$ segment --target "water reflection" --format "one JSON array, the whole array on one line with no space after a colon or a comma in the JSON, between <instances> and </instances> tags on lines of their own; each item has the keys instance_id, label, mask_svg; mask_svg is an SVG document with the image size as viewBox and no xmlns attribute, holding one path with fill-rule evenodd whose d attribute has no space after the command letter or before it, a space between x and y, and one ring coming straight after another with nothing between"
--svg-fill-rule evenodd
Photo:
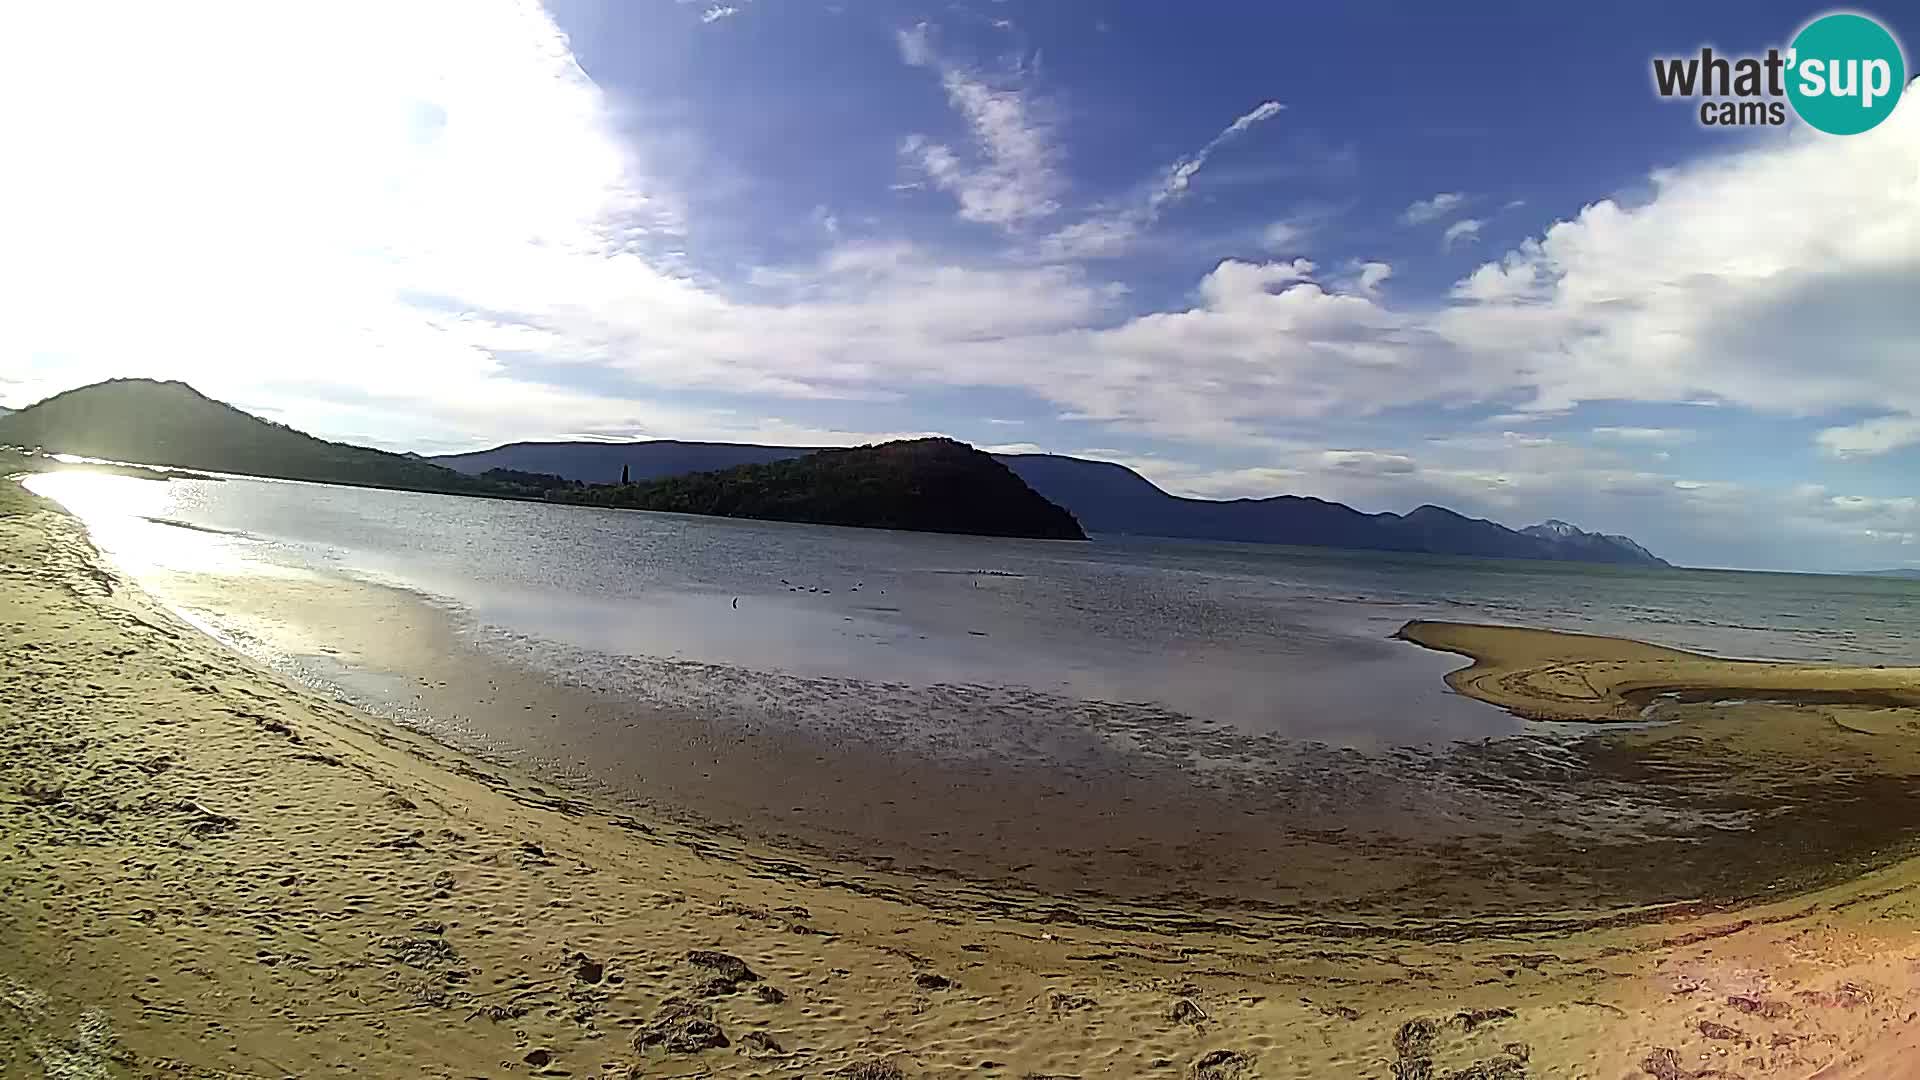
<instances>
[{"instance_id":1,"label":"water reflection","mask_svg":"<svg viewBox=\"0 0 1920 1080\"><path fill-rule=\"evenodd\" d=\"M297 571L260 557L259 543L240 536L208 531L174 517L183 507L182 494L191 497L191 485L73 468L31 475L23 483L30 492L55 501L86 524L91 540L123 570L138 577L159 573L290 577Z\"/></svg>"},{"instance_id":2,"label":"water reflection","mask_svg":"<svg viewBox=\"0 0 1920 1080\"><path fill-rule=\"evenodd\" d=\"M1002 541L693 519L284 483L164 481L65 471L34 478L31 485L86 520L100 546L163 598L213 624L256 629L257 596L237 597L196 580L268 575L338 583L342 576L410 590L451 607L478 631L465 639L504 660L555 668L547 642L584 652L555 673L624 697L657 698L658 686L626 684L602 658L657 658L723 669L867 685L868 697L924 714L941 687L1015 688L1038 692L1065 709L1075 700L1140 704L1268 735L1369 747L1482 738L1517 730L1514 717L1449 692L1441 676L1461 661L1386 639L1400 612L1350 609L1303 597L1297 583L1266 584L1232 568L1140 566L1127 553ZM794 723L845 709L832 692L784 691ZM341 624L315 653L352 654L371 629Z\"/></svg>"}]
</instances>

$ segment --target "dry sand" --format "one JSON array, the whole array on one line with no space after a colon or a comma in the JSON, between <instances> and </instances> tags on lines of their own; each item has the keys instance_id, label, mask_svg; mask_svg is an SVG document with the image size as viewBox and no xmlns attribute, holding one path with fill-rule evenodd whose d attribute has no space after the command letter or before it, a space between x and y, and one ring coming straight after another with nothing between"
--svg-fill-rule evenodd
<instances>
[{"instance_id":1,"label":"dry sand","mask_svg":"<svg viewBox=\"0 0 1920 1080\"><path fill-rule=\"evenodd\" d=\"M1165 904L1101 906L991 890L954 877L890 874L762 847L684 824L614 814L282 682L189 628L99 562L76 522L8 486L0 505L0 1076L1174 1076L1519 1078L1911 1076L1920 998L1920 865L1903 860L1815 892L1709 915L1632 911L1558 930L1550 912L1516 912L1514 920L1355 920L1336 910L1289 920ZM1573 710L1582 697L1548 668L1601 676L1586 708L1655 686L1757 685L1696 679L1712 661L1622 644L1538 639L1525 660L1493 649L1455 685L1519 707ZM1915 739L1909 710L1843 705L1857 713L1839 735L1905 751ZM1903 690L1896 675L1803 673L1820 689ZM1436 629L1428 643L1466 651L1472 636ZM1729 726L1728 709L1665 728ZM1765 689L1809 689L1785 675Z\"/></svg>"}]
</instances>

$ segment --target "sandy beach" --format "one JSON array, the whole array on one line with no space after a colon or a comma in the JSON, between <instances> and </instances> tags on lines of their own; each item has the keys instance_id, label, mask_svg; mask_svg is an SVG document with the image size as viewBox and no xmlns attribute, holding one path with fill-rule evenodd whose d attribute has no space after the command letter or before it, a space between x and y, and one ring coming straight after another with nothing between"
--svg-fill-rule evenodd
<instances>
[{"instance_id":1,"label":"sandy beach","mask_svg":"<svg viewBox=\"0 0 1920 1080\"><path fill-rule=\"evenodd\" d=\"M1459 691L1540 719L1634 721L1584 759L1616 784L1662 784L1676 772L1730 815L1798 799L1759 852L1793 872L1693 882L1641 868L1662 904L1432 911L1401 918L1302 900L1278 912L1165 888L1123 899L1003 887L951 872L901 871L767 843L667 815L643 816L463 753L285 681L185 624L97 556L78 522L9 483L0 489L0 813L0 1073L9 1076L1054 1076L1513 1078L1893 1077L1920 1074L1920 866L1906 850L1907 779L1920 775L1920 696L1913 671L1737 663L1610 639L1431 623L1408 626L1409 640L1474 658L1449 680ZM1845 786L1851 820L1822 807L1820 792ZM1624 896L1641 886L1617 868L1594 878ZM1460 844L1459 859L1482 874L1487 853ZM1364 875L1370 852L1357 846L1348 866ZM1541 893L1566 896L1566 872Z\"/></svg>"},{"instance_id":2,"label":"sandy beach","mask_svg":"<svg viewBox=\"0 0 1920 1080\"><path fill-rule=\"evenodd\" d=\"M1834 706L1853 711L1911 710L1920 707L1920 672L1912 668L1862 667L1728 660L1622 639L1508 627L1412 622L1397 636L1424 646L1469 657L1475 663L1451 674L1447 680L1458 691L1536 719L1593 722L1641 720L1645 708L1665 694L1685 703L1746 699Z\"/></svg>"}]
</instances>

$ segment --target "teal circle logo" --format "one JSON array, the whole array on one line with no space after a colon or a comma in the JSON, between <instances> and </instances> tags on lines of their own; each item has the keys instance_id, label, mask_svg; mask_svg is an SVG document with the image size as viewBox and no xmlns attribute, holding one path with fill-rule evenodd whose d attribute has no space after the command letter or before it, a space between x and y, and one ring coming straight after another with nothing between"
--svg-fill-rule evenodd
<instances>
[{"instance_id":1,"label":"teal circle logo","mask_svg":"<svg viewBox=\"0 0 1920 1080\"><path fill-rule=\"evenodd\" d=\"M1906 69L1899 44L1887 30L1870 18L1853 13L1835 13L1818 18L1802 29L1791 44L1787 94L1800 119L1824 133L1839 135L1857 134L1872 129L1891 114L1906 84Z\"/></svg>"}]
</instances>

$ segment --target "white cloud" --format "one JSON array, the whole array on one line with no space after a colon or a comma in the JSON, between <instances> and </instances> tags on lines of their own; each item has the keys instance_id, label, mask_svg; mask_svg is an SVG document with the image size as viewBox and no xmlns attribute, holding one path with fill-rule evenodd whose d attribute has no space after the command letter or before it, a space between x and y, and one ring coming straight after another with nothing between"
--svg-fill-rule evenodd
<instances>
[{"instance_id":1,"label":"white cloud","mask_svg":"<svg viewBox=\"0 0 1920 1080\"><path fill-rule=\"evenodd\" d=\"M1193 179L1214 152L1237 136L1251 129L1254 125L1278 115L1285 107L1277 101L1265 101L1236 119L1198 151L1172 165L1158 187L1149 195L1148 206L1150 212L1157 212L1164 206L1185 196Z\"/></svg>"},{"instance_id":2,"label":"white cloud","mask_svg":"<svg viewBox=\"0 0 1920 1080\"><path fill-rule=\"evenodd\" d=\"M716 21L738 15L740 8L733 6L724 6L716 5L708 8L701 14L701 23L710 24Z\"/></svg>"},{"instance_id":3,"label":"white cloud","mask_svg":"<svg viewBox=\"0 0 1920 1080\"><path fill-rule=\"evenodd\" d=\"M586 400L586 394L548 395L508 377L497 357L444 330L449 311L425 297L496 294L547 269L626 258L679 232L685 207L633 144L618 138L608 105L567 51L564 38L537 7L425 3L399 6L349 0L307 13L247 3L117 7L114 34L99 35L92 16L63 5L8 7L0 19L0 141L47 167L10 170L0 184L0 225L10 252L0 263L0 295L19 316L0 329L6 351L23 358L36 388L137 371L176 375L253 400L295 402L321 395L446 402L446 410ZM93 38L86 67L44 42Z\"/></svg>"},{"instance_id":4,"label":"white cloud","mask_svg":"<svg viewBox=\"0 0 1920 1080\"><path fill-rule=\"evenodd\" d=\"M1909 301L1920 289L1920 182L1887 182L1920 170L1920 108L1904 105L1872 132L1837 140L1803 128L1653 175L1651 197L1633 207L1604 199L1460 281L1454 296L1469 302L1438 313L1430 325L1458 347L1479 355L1495 382L1532 391L1526 408L1556 410L1590 400L1689 401L1704 398L1766 411L1804 414L1844 408L1875 408L1920 415L1920 368L1912 363L1914 342L1920 341L1920 309Z\"/></svg>"},{"instance_id":5,"label":"white cloud","mask_svg":"<svg viewBox=\"0 0 1920 1080\"><path fill-rule=\"evenodd\" d=\"M1688 429L1624 426L1598 426L1590 429L1590 434L1597 438L1624 443L1669 445L1690 442L1697 438L1698 432Z\"/></svg>"},{"instance_id":6,"label":"white cloud","mask_svg":"<svg viewBox=\"0 0 1920 1080\"><path fill-rule=\"evenodd\" d=\"M1105 329L1067 331L1028 343L1009 342L973 351L955 368L994 385L1019 385L1090 419L1134 426L1157 434L1224 443L1271 443L1267 428L1332 411L1369 412L1397 401L1434 396L1435 385L1408 380L1415 370L1442 385L1453 362L1445 343L1368 297L1330 289L1312 278L1314 265L1306 260L1259 264L1226 259L1200 281L1196 305L1183 311L1153 313Z\"/></svg>"},{"instance_id":7,"label":"white cloud","mask_svg":"<svg viewBox=\"0 0 1920 1080\"><path fill-rule=\"evenodd\" d=\"M42 109L0 109L0 139L63 168L8 172L0 182L0 229L9 237L0 290L15 317L0 325L0 349L23 359L6 396L17 403L113 374L186 378L207 391L329 433L424 445L591 428L695 434L754 428L755 418L653 404L658 391L687 388L771 397L873 399L955 346L1059 330L1106 318L1118 291L1066 267L953 266L909 246L843 243L813 263L771 271L762 304L744 303L675 268L683 206L617 132L610 105L574 62L559 31L534 7L452 3L444 10L331 5L326 18L286 19L257 5L132 21L100 51L138 95L82 77L61 57L24 44L86 35L85 20L62 9L9 9L0 18L0 101L50 100ZM520 361L530 359L573 390L533 381ZM132 161L180 161L130 183Z\"/></svg>"},{"instance_id":8,"label":"white cloud","mask_svg":"<svg viewBox=\"0 0 1920 1080\"><path fill-rule=\"evenodd\" d=\"M1097 216L1063 227L1045 238L1042 244L1042 254L1049 258L1082 259L1109 258L1125 254L1133 248L1146 223L1143 214L1136 209L1103 216Z\"/></svg>"},{"instance_id":9,"label":"white cloud","mask_svg":"<svg viewBox=\"0 0 1920 1080\"><path fill-rule=\"evenodd\" d=\"M1482 219L1467 218L1452 223L1443 231L1442 242L1443 248L1451 248L1457 243L1477 240L1481 229L1486 222Z\"/></svg>"},{"instance_id":10,"label":"white cloud","mask_svg":"<svg viewBox=\"0 0 1920 1080\"><path fill-rule=\"evenodd\" d=\"M1422 225L1436 220L1447 215L1464 204L1466 195L1460 192L1441 192L1427 199L1417 200L1410 204L1400 216L1401 223L1409 226Z\"/></svg>"},{"instance_id":11,"label":"white cloud","mask_svg":"<svg viewBox=\"0 0 1920 1080\"><path fill-rule=\"evenodd\" d=\"M842 244L814 263L774 274L769 303L740 304L649 250L649 238L677 243L679 204L615 134L608 106L538 9L458 4L442 12L330 6L330 18L285 22L252 4L197 19L162 17L126 29L146 44L104 57L143 92L132 97L79 78L63 59L20 44L83 34L57 11L9 11L0 32L5 100L54 97L60 108L0 110L6 143L71 168L7 173L0 208L10 256L0 264L0 293L21 315L0 326L0 347L23 360L6 394L18 403L112 374L187 378L207 391L330 433L421 445L589 428L691 434L759 430L759 419L651 403L660 389L693 388L777 397L868 399L896 392L889 384L956 345L1059 330L1105 317L1117 291L1062 267L952 266L906 245ZM520 374L519 356L577 372L563 391ZM132 184L128 157L182 162ZM264 43L285 40L313 47L278 58ZM443 26L457 16L463 34L448 39Z\"/></svg>"},{"instance_id":12,"label":"white cloud","mask_svg":"<svg viewBox=\"0 0 1920 1080\"><path fill-rule=\"evenodd\" d=\"M1503 412L1486 417L1482 422L1482 426L1521 425L1539 423L1554 419L1563 414L1549 411L1532 411L1528 412Z\"/></svg>"},{"instance_id":13,"label":"white cloud","mask_svg":"<svg viewBox=\"0 0 1920 1080\"><path fill-rule=\"evenodd\" d=\"M1392 276L1393 268L1389 263L1375 261L1364 261L1357 264L1353 287L1357 292L1370 296L1376 295L1381 285Z\"/></svg>"},{"instance_id":14,"label":"white cloud","mask_svg":"<svg viewBox=\"0 0 1920 1080\"><path fill-rule=\"evenodd\" d=\"M1053 257L1080 258L1110 257L1127 251L1139 235L1158 221L1163 212L1186 196L1194 178L1217 150L1260 123L1277 115L1286 107L1277 101L1265 101L1235 119L1199 150L1167 167L1165 173L1148 188L1143 199L1062 228L1047 238L1044 251ZM1311 222L1303 218L1294 222L1276 222L1266 231L1267 250L1286 250L1295 240L1303 240Z\"/></svg>"},{"instance_id":15,"label":"white cloud","mask_svg":"<svg viewBox=\"0 0 1920 1080\"><path fill-rule=\"evenodd\" d=\"M955 197L962 219L1012 230L1056 213L1065 184L1059 170L1059 153L1046 123L1039 120L1024 91L1012 86L993 86L986 75L940 57L931 44L931 28L924 23L898 33L897 42L904 63L937 71L950 106L966 121L980 161L969 165L947 145L918 133L901 141L900 157L923 172L931 183Z\"/></svg>"},{"instance_id":16,"label":"white cloud","mask_svg":"<svg viewBox=\"0 0 1920 1080\"><path fill-rule=\"evenodd\" d=\"M844 243L816 261L769 270L751 302L664 269L642 251L606 245L608 207L634 206L640 182L617 154L611 182L581 187L578 167L528 172L529 207L467 206L441 230L415 231L436 217L381 216L379 236L403 242L399 259L365 261L338 253L329 236L294 235L290 248L251 239L270 231L243 229L230 250L211 251L200 230L184 230L166 250L204 253L206 260L120 282L85 254L126 238L123 222L103 222L94 248L47 230L45 219L88 221L59 185L10 215L27 241L8 281L16 316L0 334L71 385L82 371L125 372L131 366L258 386L260 355L279 357L305 394L330 381L364 398L367 386L435 415L454 386L510 404L521 386L502 357L525 352L619 376L613 400L663 388L854 399L954 384L1025 391L1063 411L1157 435L1228 445L1271 443L1273 431L1312 417L1354 417L1416 403L1520 402L1519 418L1567 410L1582 400L1728 401L1777 412L1880 404L1920 409L1920 377L1910 363L1914 307L1870 290L1920 275L1920 214L1912 190L1874 180L1917 168L1910 108L1871 133L1841 140L1794 137L1662 175L1652 201L1631 209L1602 202L1467 277L1453 306L1402 309L1384 301L1379 269L1322 282L1305 262L1223 262L1198 283L1194 306L1124 317L1125 290L1066 265L957 264L910 244ZM591 96L533 117L544 140L563 127L590 149L601 139ZM331 317L313 334L287 335L285 326L309 326L314 299L261 285L283 269L297 281L316 281ZM129 219L165 228L180 208L115 188ZM101 319L81 283L103 273L126 322ZM208 293L236 299L209 319L200 300L202 268L218 269ZM299 175L265 185L331 205ZM1792 321L1760 335L1751 326L1785 302ZM449 311L422 310L409 296L451 297ZM464 168L446 181L460 200L471 183ZM361 226L349 218L332 229L358 239ZM1809 205L1788 192L1827 192ZM474 105L477 136L490 115Z\"/></svg>"},{"instance_id":17,"label":"white cloud","mask_svg":"<svg viewBox=\"0 0 1920 1080\"><path fill-rule=\"evenodd\" d=\"M1912 415L1897 415L1874 418L1849 425L1826 428L1816 434L1816 443L1825 455L1840 458L1876 456L1920 442L1920 418Z\"/></svg>"},{"instance_id":18,"label":"white cloud","mask_svg":"<svg viewBox=\"0 0 1920 1080\"><path fill-rule=\"evenodd\" d=\"M1232 136L1243 133L1256 124L1278 115L1286 106L1279 102L1270 100L1261 103L1248 112L1240 116L1196 156L1203 157L1210 153Z\"/></svg>"},{"instance_id":19,"label":"white cloud","mask_svg":"<svg viewBox=\"0 0 1920 1080\"><path fill-rule=\"evenodd\" d=\"M1273 290L1309 280L1315 269L1315 264L1306 259L1297 259L1290 262L1256 264L1232 260L1223 261L1201 281L1199 292L1209 306L1216 309L1238 308L1262 298L1275 298Z\"/></svg>"},{"instance_id":20,"label":"white cloud","mask_svg":"<svg viewBox=\"0 0 1920 1080\"><path fill-rule=\"evenodd\" d=\"M1239 468L1216 468L1150 455L1131 455L1113 449L1084 449L1073 452L1079 456L1115 462L1130 468L1169 493L1185 497L1215 499L1264 498L1295 491L1306 474L1302 469L1284 466L1258 466Z\"/></svg>"},{"instance_id":21,"label":"white cloud","mask_svg":"<svg viewBox=\"0 0 1920 1080\"><path fill-rule=\"evenodd\" d=\"M615 110L537 7L460 4L394 8L368 0L293 19L263 5L127 11L119 33L103 38L66 5L14 6L0 12L0 100L36 106L0 109L0 146L55 167L0 172L0 287L6 404L111 374L174 376L329 434L378 430L389 446L593 429L738 437L779 423L777 398L871 400L962 386L1010 391L1090 422L1252 457L1293 452L1278 432L1410 406L1493 405L1507 427L1597 401L1712 402L1798 417L1852 409L1893 415L1823 432L1822 449L1853 456L1907 441L1920 410L1920 305L1920 108L1906 103L1873 132L1838 139L1797 128L1657 174L1642 202L1599 201L1461 278L1448 299L1401 304L1385 263L1348 265L1324 278L1307 261L1220 261L1182 302L1136 312L1124 287L1076 265L946 256L910 241L868 242L816 230L832 248L725 284L687 273L674 257L690 216L677 159L629 136L649 126ZM1282 457L1257 467L1299 471L1302 484L1396 499L1440 493L1492 510L1559 507L1575 474L1608 499L1689 497L1669 509L1731 513L1715 483L1688 489L1627 463L1502 457L1549 450L1493 443L1477 448L1340 447L1413 457L1416 470L1358 478L1314 458ZM951 93L985 151L983 167L926 138L915 149L958 192L998 161L1052 161L1044 145L987 133L1035 129L1018 94L1004 110L990 87ZM760 397L737 415L659 403L681 389ZM981 218L1015 225L1037 204L1026 187L1008 202L960 196ZM901 57L937 71L941 63L924 34L905 34ZM44 41L90 40L89 76ZM1915 530L1897 505L1866 527L1882 537ZM1843 512L1824 500L1779 510L1817 522Z\"/></svg>"},{"instance_id":22,"label":"white cloud","mask_svg":"<svg viewBox=\"0 0 1920 1080\"><path fill-rule=\"evenodd\" d=\"M1412 473L1416 467L1414 459L1404 454L1362 450L1328 450L1320 453L1319 462L1325 468L1346 473L1355 473L1371 475Z\"/></svg>"},{"instance_id":23,"label":"white cloud","mask_svg":"<svg viewBox=\"0 0 1920 1080\"><path fill-rule=\"evenodd\" d=\"M1541 270L1538 258L1538 241L1530 238L1520 248L1509 252L1499 261L1482 264L1467 277L1454 284L1450 295L1457 300L1491 303L1528 300L1533 297L1539 285Z\"/></svg>"},{"instance_id":24,"label":"white cloud","mask_svg":"<svg viewBox=\"0 0 1920 1080\"><path fill-rule=\"evenodd\" d=\"M935 67L938 62L931 43L932 26L922 21L914 26L897 32L896 39L904 63L915 67Z\"/></svg>"},{"instance_id":25,"label":"white cloud","mask_svg":"<svg viewBox=\"0 0 1920 1080\"><path fill-rule=\"evenodd\" d=\"M1303 216L1295 216L1277 220L1266 226L1261 235L1261 245L1266 251L1277 254L1298 254L1304 251L1317 231L1319 219Z\"/></svg>"},{"instance_id":26,"label":"white cloud","mask_svg":"<svg viewBox=\"0 0 1920 1080\"><path fill-rule=\"evenodd\" d=\"M1426 502L1518 527L1553 516L1596 531L1626 532L1658 553L1682 563L1777 568L1859 569L1905 562L1920 542L1920 498L1840 495L1816 485L1776 488L1680 478L1636 466L1613 450L1510 432L1433 439L1417 450L1386 448L1328 450L1297 446L1280 446L1260 465L1220 468L1154 455L1125 455L1113 450L1079 450L1078 454L1119 461L1173 493L1208 498L1260 498L1280 494L1306 495L1344 502L1364 512L1404 512Z\"/></svg>"}]
</instances>

